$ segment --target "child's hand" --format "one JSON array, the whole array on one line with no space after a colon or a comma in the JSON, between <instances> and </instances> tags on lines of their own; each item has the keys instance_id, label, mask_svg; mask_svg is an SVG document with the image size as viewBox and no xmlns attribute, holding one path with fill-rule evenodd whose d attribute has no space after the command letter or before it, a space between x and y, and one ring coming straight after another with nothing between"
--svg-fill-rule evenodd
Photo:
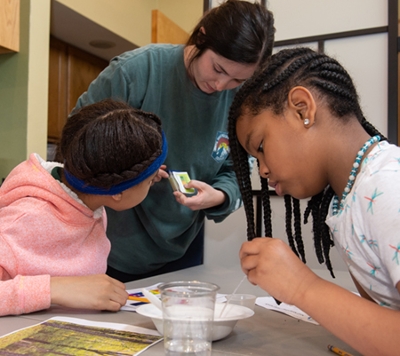
<instances>
[{"instance_id":1,"label":"child's hand","mask_svg":"<svg viewBox=\"0 0 400 356\"><path fill-rule=\"evenodd\" d=\"M256 238L251 241L243 243L240 251L241 267L251 283L258 285L276 299L289 304L296 304L297 298L301 298L311 284L318 278L293 252L288 245L279 239L273 238Z\"/></svg>"},{"instance_id":2,"label":"child's hand","mask_svg":"<svg viewBox=\"0 0 400 356\"><path fill-rule=\"evenodd\" d=\"M215 189L211 186L206 183L196 180L192 180L184 186L187 188L193 188L197 189L197 194L192 196L188 196L178 191L176 191L173 193L178 203L179 203L189 208L194 211L204 209L210 208L221 204L225 202L226 197L224 193L220 190Z\"/></svg>"},{"instance_id":3,"label":"child's hand","mask_svg":"<svg viewBox=\"0 0 400 356\"><path fill-rule=\"evenodd\" d=\"M127 302L128 294L123 283L104 274L98 275L81 276L59 277L51 277L51 303L73 308L102 310L117 311Z\"/></svg>"},{"instance_id":4,"label":"child's hand","mask_svg":"<svg viewBox=\"0 0 400 356\"><path fill-rule=\"evenodd\" d=\"M153 179L152 184L156 183L160 181L164 178L168 178L169 176L168 172L166 170L166 165L161 165L157 173Z\"/></svg>"}]
</instances>

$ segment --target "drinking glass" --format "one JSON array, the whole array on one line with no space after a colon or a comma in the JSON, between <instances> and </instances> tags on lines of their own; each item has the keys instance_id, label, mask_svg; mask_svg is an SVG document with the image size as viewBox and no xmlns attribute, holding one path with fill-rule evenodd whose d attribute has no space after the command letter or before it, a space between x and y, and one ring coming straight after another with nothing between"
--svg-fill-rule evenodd
<instances>
[{"instance_id":1,"label":"drinking glass","mask_svg":"<svg viewBox=\"0 0 400 356\"><path fill-rule=\"evenodd\" d=\"M196 281L175 281L162 284L158 286L161 296L163 315L163 322L164 344L165 354L169 356L175 356L182 355L211 356L212 342L212 328L214 317L216 294L220 287L212 283Z\"/></svg>"}]
</instances>

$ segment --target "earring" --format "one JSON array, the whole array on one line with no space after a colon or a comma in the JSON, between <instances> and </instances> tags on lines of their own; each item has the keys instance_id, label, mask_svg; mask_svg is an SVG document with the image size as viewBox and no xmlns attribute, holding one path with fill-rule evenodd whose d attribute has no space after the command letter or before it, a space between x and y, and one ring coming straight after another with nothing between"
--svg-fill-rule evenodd
<instances>
[{"instance_id":1,"label":"earring","mask_svg":"<svg viewBox=\"0 0 400 356\"><path fill-rule=\"evenodd\" d=\"M307 118L304 119L304 124L305 126L309 124L310 122L311 121Z\"/></svg>"}]
</instances>

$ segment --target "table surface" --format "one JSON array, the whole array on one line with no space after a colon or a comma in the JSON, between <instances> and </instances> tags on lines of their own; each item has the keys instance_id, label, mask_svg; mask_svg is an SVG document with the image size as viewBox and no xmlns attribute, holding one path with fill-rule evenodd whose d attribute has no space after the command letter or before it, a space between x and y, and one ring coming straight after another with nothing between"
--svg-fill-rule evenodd
<instances>
[{"instance_id":1,"label":"table surface","mask_svg":"<svg viewBox=\"0 0 400 356\"><path fill-rule=\"evenodd\" d=\"M334 345L353 355L361 355L359 353L320 326L295 319L287 315L256 306L254 315L250 318L238 321L232 333L223 339L213 342L212 349L212 356L259 355L334 355L327 348L328 344ZM134 325L151 329L155 329L153 322L148 318L134 312L122 311L115 313L70 309L54 306L47 310L20 316L8 316L0 318L0 335L4 335L13 331L33 325L55 316L62 316L73 317L95 321L111 322ZM127 289L146 287L156 283L177 280L197 280L215 283L220 286L219 293L230 294L244 276L239 266L230 268L215 266L202 265L149 278L127 283ZM336 272L336 279L331 279L327 271L319 270L314 271L321 276L350 290L355 290L351 280L346 272ZM266 292L245 280L237 292L253 294L257 296L267 296ZM147 350L142 354L154 356L164 355L163 345L161 341Z\"/></svg>"}]
</instances>

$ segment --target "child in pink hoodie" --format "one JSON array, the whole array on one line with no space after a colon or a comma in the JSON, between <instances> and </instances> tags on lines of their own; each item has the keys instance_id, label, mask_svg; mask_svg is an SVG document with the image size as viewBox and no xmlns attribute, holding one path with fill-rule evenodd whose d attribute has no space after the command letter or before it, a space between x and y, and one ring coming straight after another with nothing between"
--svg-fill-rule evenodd
<instances>
[{"instance_id":1,"label":"child in pink hoodie","mask_svg":"<svg viewBox=\"0 0 400 356\"><path fill-rule=\"evenodd\" d=\"M126 302L128 296L124 284L106 275L107 257L110 250L110 243L106 236L106 219L104 205L117 211L132 208L145 198L152 183L159 180L158 171L166 157L167 145L159 117L133 108L125 104L108 99L101 102L86 106L69 118L64 128L60 145L60 151L64 164L43 161L36 153L12 170L0 188L0 315L22 314L48 308L53 304L69 307L116 311Z\"/></svg>"}]
</instances>

